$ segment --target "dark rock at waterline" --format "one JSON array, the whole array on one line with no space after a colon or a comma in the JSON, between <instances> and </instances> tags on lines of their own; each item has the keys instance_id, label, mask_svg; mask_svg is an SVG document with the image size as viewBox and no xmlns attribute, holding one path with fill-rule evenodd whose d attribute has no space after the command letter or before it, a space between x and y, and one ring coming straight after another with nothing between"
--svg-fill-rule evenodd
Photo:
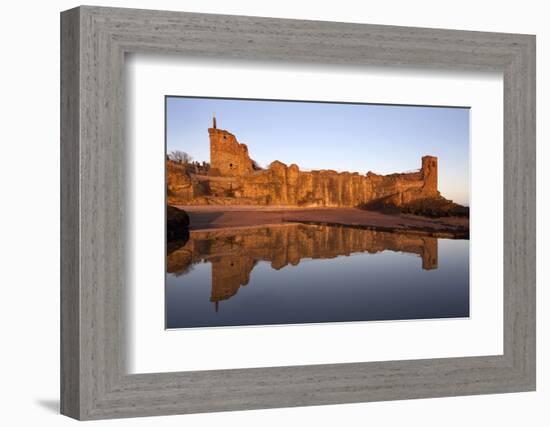
<instances>
[{"instance_id":1,"label":"dark rock at waterline","mask_svg":"<svg viewBox=\"0 0 550 427\"><path fill-rule=\"evenodd\" d=\"M167 239L170 240L184 240L186 241L189 237L189 226L190 222L188 214L184 210L168 205L166 212L166 217Z\"/></svg>"},{"instance_id":2,"label":"dark rock at waterline","mask_svg":"<svg viewBox=\"0 0 550 427\"><path fill-rule=\"evenodd\" d=\"M410 201L401 210L402 212L407 213L431 217L447 217L451 216L460 217L469 217L469 207L460 205L442 197Z\"/></svg>"},{"instance_id":3,"label":"dark rock at waterline","mask_svg":"<svg viewBox=\"0 0 550 427\"><path fill-rule=\"evenodd\" d=\"M469 208L455 203L441 196L435 197L425 198L411 201L397 205L394 201L392 197L388 198L379 199L366 205L361 206L363 209L379 211L388 214L396 214L403 213L435 218L442 217L469 217Z\"/></svg>"}]
</instances>

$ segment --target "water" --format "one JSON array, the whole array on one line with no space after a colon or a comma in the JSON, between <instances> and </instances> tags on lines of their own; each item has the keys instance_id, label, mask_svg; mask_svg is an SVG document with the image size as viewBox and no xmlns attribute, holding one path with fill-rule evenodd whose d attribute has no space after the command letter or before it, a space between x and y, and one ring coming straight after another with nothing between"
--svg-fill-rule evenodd
<instances>
[{"instance_id":1,"label":"water","mask_svg":"<svg viewBox=\"0 0 550 427\"><path fill-rule=\"evenodd\" d=\"M191 232L189 240L168 243L166 289L166 328L173 328L362 321L469 317L469 241L442 239L422 236L381 232L344 227L293 224L288 225L230 230Z\"/></svg>"}]
</instances>

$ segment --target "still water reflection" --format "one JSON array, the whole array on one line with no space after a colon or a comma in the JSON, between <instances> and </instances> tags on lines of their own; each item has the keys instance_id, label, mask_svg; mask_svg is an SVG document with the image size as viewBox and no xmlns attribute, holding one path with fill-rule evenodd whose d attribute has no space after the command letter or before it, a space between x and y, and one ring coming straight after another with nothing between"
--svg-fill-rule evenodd
<instances>
[{"instance_id":1,"label":"still water reflection","mask_svg":"<svg viewBox=\"0 0 550 427\"><path fill-rule=\"evenodd\" d=\"M179 328L238 325L252 325L461 317L469 317L469 241L441 239L415 235L373 231L353 228L296 224L226 230L193 231L187 240L168 243L166 298L166 328Z\"/></svg>"}]
</instances>

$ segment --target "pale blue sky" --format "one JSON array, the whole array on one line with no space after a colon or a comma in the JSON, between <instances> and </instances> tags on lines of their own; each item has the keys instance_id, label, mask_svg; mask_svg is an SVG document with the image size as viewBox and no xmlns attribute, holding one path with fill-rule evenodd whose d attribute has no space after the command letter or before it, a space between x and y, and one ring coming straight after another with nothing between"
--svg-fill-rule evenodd
<instances>
[{"instance_id":1,"label":"pale blue sky","mask_svg":"<svg viewBox=\"0 0 550 427\"><path fill-rule=\"evenodd\" d=\"M239 142L247 144L250 156L265 168L274 160L279 160L287 164L296 163L302 170L327 169L365 173L369 171L382 174L420 169L422 155L433 155L439 157L439 189L444 196L464 205L469 205L469 108L462 108L326 103L172 97L166 97L167 151L180 150L187 152L197 161L209 161L209 142L207 129L212 126L212 114L216 114L218 127L235 134Z\"/></svg>"}]
</instances>

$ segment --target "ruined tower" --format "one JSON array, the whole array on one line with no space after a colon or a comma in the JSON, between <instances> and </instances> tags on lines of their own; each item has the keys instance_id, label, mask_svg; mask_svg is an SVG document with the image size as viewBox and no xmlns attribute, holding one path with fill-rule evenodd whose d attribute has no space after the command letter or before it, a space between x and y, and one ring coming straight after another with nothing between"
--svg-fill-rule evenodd
<instances>
[{"instance_id":1,"label":"ruined tower","mask_svg":"<svg viewBox=\"0 0 550 427\"><path fill-rule=\"evenodd\" d=\"M217 128L215 117L213 119L213 127L208 129L210 141L210 170L209 174L213 176L225 176L229 177L244 176L251 174L253 170L252 161L249 156L247 146L238 142L235 136L227 131Z\"/></svg>"},{"instance_id":2,"label":"ruined tower","mask_svg":"<svg viewBox=\"0 0 550 427\"><path fill-rule=\"evenodd\" d=\"M423 192L425 196L434 197L439 196L438 187L438 161L437 157L431 156L422 156L422 168L421 170L424 183L423 188Z\"/></svg>"}]
</instances>

